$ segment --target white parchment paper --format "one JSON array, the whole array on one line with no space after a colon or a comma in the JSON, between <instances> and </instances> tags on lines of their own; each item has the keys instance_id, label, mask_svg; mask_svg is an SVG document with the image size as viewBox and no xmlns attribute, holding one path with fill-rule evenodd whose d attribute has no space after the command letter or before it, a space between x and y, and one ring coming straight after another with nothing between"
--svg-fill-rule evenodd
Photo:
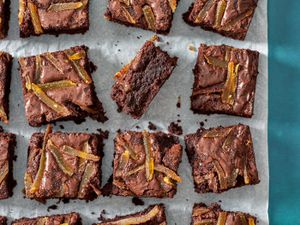
<instances>
[{"instance_id":1,"label":"white parchment paper","mask_svg":"<svg viewBox=\"0 0 300 225\"><path fill-rule=\"evenodd\" d=\"M10 124L3 126L5 130L17 134L17 160L14 164L14 176L17 182L13 197L7 200L0 201L0 214L8 216L10 221L24 216L29 217L75 211L81 214L84 224L96 223L100 213L104 208L109 216L136 212L154 203L165 203L167 211L168 224L186 225L190 224L192 207L195 202L203 202L209 204L221 200L222 207L227 210L236 210L248 212L258 217L260 225L268 225L268 185L269 181L268 164L267 129L267 83L268 76L267 65L268 48L267 37L267 0L259 0L252 24L245 41L236 41L198 28L193 28L184 23L181 16L188 8L193 0L181 0L177 9L170 34L162 37L161 48L179 57L178 65L170 78L162 88L141 120L134 120L123 113L117 113L117 107L110 97L110 93L113 82L112 77L120 68L131 60L146 40L153 36L152 32L131 28L106 21L103 17L107 4L106 0L91 0L90 12L91 28L85 35L62 35L57 37L45 35L21 40L19 34L17 15L18 7L18 0L13 0L9 35L7 39L0 42L0 49L9 52L15 57L34 55L42 52L61 50L72 46L84 44L90 48L89 58L99 67L93 75L98 95L103 103L109 119L105 124L98 123L90 119L79 125L69 122L56 123L55 130L60 130L59 125L63 125L66 131L96 132L98 128L110 130L110 138L105 143L102 175L104 183L112 173L113 141L117 129L134 129L138 124L142 129L148 127L148 121L152 121L161 130L165 131L170 122L180 119L185 134L195 132L199 126L199 122L206 120L205 127L243 123L250 125L253 137L258 169L261 181L258 185L234 189L221 194L198 194L194 192L190 166L185 153L179 171L183 181L178 187L177 195L172 199L144 199L146 205L138 207L131 203L131 198L117 197L101 197L91 202L71 200L69 204L59 203L57 209L47 212L47 208L58 201L50 200L45 205L32 200L24 199L23 188L23 178L26 166L28 142L33 132L44 130L46 128L33 128L29 126L24 116L24 105L18 68L16 60L14 61L10 100ZM188 44L198 47L200 43L213 44L227 44L237 47L254 49L260 52L259 74L257 82L255 105L255 114L252 119L248 119L224 115L195 115L189 110L191 90L193 83L193 76L192 71L198 53L188 50ZM177 96L181 96L181 109L176 108Z\"/></svg>"}]
</instances>

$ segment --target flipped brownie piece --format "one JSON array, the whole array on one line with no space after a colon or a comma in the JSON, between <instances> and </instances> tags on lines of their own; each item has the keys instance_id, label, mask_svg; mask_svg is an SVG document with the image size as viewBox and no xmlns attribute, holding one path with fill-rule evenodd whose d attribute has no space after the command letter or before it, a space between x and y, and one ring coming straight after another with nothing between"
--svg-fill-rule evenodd
<instances>
[{"instance_id":1,"label":"flipped brownie piece","mask_svg":"<svg viewBox=\"0 0 300 225\"><path fill-rule=\"evenodd\" d=\"M80 225L82 224L81 219L79 214L73 212L69 214L55 215L49 216L45 216L33 218L23 218L16 220L12 222L12 225L35 225L41 224L54 225L61 224L76 225Z\"/></svg>"},{"instance_id":2,"label":"flipped brownie piece","mask_svg":"<svg viewBox=\"0 0 300 225\"><path fill-rule=\"evenodd\" d=\"M254 108L254 103L256 82L258 73L259 53L248 49L239 49L224 45L220 46L208 46L202 43L199 49L198 58L194 70L194 81L193 90L191 98L191 109L196 113L202 113L206 114L215 113L221 113L235 115L245 117L252 117Z\"/></svg>"},{"instance_id":3,"label":"flipped brownie piece","mask_svg":"<svg viewBox=\"0 0 300 225\"><path fill-rule=\"evenodd\" d=\"M59 51L51 53L48 52L40 55L30 57L20 58L19 60L23 89L26 116L28 121L31 126L40 126L43 124L60 120L73 120L76 122L82 122L87 115L99 121L103 122L107 120L101 103L97 97L93 80L90 74L94 71L94 66L89 60L87 55L88 51L88 47L84 46L78 46L63 51Z\"/></svg>"},{"instance_id":4,"label":"flipped brownie piece","mask_svg":"<svg viewBox=\"0 0 300 225\"><path fill-rule=\"evenodd\" d=\"M192 221L191 225L205 224L216 225L220 224L233 225L256 225L257 219L253 216L246 213L240 212L236 212L226 211L222 210L220 206L216 203L215 203L210 206L208 206L203 203L198 203L200 204L194 204L192 217Z\"/></svg>"},{"instance_id":5,"label":"flipped brownie piece","mask_svg":"<svg viewBox=\"0 0 300 225\"><path fill-rule=\"evenodd\" d=\"M4 39L7 35L9 26L10 6L10 0L4 0L0 1L0 39Z\"/></svg>"},{"instance_id":6,"label":"flipped brownie piece","mask_svg":"<svg viewBox=\"0 0 300 225\"><path fill-rule=\"evenodd\" d=\"M187 12L183 15L183 19L189 24L193 26L199 26L206 30L209 30L231 38L240 40L244 40L248 31L251 22L257 5L257 0L244 0L240 1L232 0L195 0Z\"/></svg>"},{"instance_id":7,"label":"flipped brownie piece","mask_svg":"<svg viewBox=\"0 0 300 225\"><path fill-rule=\"evenodd\" d=\"M173 15L177 9L178 0L158 0L154 1L144 0L139 1L137 0L108 0L108 5L107 10L105 14L105 18L110 21L111 21L126 25L140 28L153 31L158 33L165 34L169 33L172 25Z\"/></svg>"},{"instance_id":8,"label":"flipped brownie piece","mask_svg":"<svg viewBox=\"0 0 300 225\"><path fill-rule=\"evenodd\" d=\"M7 218L3 216L0 216L0 225L7 225Z\"/></svg>"},{"instance_id":9,"label":"flipped brownie piece","mask_svg":"<svg viewBox=\"0 0 300 225\"><path fill-rule=\"evenodd\" d=\"M89 0L23 0L19 0L19 17L20 35L23 39L32 35L37 36L44 34L49 34L58 35L64 33L70 34L79 33L85 33L89 28Z\"/></svg>"},{"instance_id":10,"label":"flipped brownie piece","mask_svg":"<svg viewBox=\"0 0 300 225\"><path fill-rule=\"evenodd\" d=\"M13 58L10 54L3 52L0 51L0 120L3 122L7 124L9 119L9 95L10 91L11 75L12 62Z\"/></svg>"},{"instance_id":11,"label":"flipped brownie piece","mask_svg":"<svg viewBox=\"0 0 300 225\"><path fill-rule=\"evenodd\" d=\"M13 192L12 193L14 185L15 187L15 182L13 178L13 165L14 151L16 144L16 138L15 134L1 132L0 135L0 199L6 199L12 196Z\"/></svg>"},{"instance_id":12,"label":"flipped brownie piece","mask_svg":"<svg viewBox=\"0 0 300 225\"><path fill-rule=\"evenodd\" d=\"M77 133L60 133L62 132L51 133L51 127L48 127L45 133L36 133L32 135L29 146L28 155L27 170L25 174L25 197L42 201L53 198L78 199L92 200L102 193L100 192L101 178L101 170L102 150L103 146L101 137L97 134Z\"/></svg>"},{"instance_id":13,"label":"flipped brownie piece","mask_svg":"<svg viewBox=\"0 0 300 225\"><path fill-rule=\"evenodd\" d=\"M118 72L115 76L116 81L112 88L112 92L111 94L112 98L117 104L120 110L125 112L133 117L133 118L138 119L146 112L151 102L159 91L162 86L170 76L177 63L177 57L170 57L167 52L164 52L151 41L147 41L133 60Z\"/></svg>"},{"instance_id":14,"label":"flipped brownie piece","mask_svg":"<svg viewBox=\"0 0 300 225\"><path fill-rule=\"evenodd\" d=\"M194 180L195 191L199 193L213 192L217 193L225 191L229 189L246 185L253 185L259 183L258 172L256 166L255 158L250 130L248 126L240 124L235 126L212 128L207 130L205 129L200 129L194 134L185 135L186 150L189 160L192 166L192 172Z\"/></svg>"},{"instance_id":15,"label":"flipped brownie piece","mask_svg":"<svg viewBox=\"0 0 300 225\"><path fill-rule=\"evenodd\" d=\"M103 225L124 224L128 224L159 225L167 225L167 222L165 212L165 208L163 204L158 204L160 205L152 205L143 211L128 215L122 216L117 216L113 219L105 219L103 220L99 223L96 225Z\"/></svg>"},{"instance_id":16,"label":"flipped brownie piece","mask_svg":"<svg viewBox=\"0 0 300 225\"><path fill-rule=\"evenodd\" d=\"M122 196L153 197L162 198L166 197L171 198L176 194L177 188L176 182L181 182L181 178L176 174L181 161L182 151L182 147L179 142L178 138L172 135L160 132L150 133L146 131L140 132L128 131L123 133L118 133L114 141L115 147L112 194Z\"/></svg>"}]
</instances>

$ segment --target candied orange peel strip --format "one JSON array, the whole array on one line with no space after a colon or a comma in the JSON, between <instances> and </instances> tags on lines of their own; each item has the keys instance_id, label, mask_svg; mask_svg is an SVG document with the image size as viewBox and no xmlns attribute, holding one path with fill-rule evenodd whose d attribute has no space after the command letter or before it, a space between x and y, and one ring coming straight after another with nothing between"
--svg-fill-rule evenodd
<instances>
[{"instance_id":1,"label":"candied orange peel strip","mask_svg":"<svg viewBox=\"0 0 300 225\"><path fill-rule=\"evenodd\" d=\"M230 130L227 135L222 145L222 149L225 151L229 151L230 150L233 143L236 137L236 136L233 131L235 130L231 129Z\"/></svg>"},{"instance_id":2,"label":"candied orange peel strip","mask_svg":"<svg viewBox=\"0 0 300 225\"><path fill-rule=\"evenodd\" d=\"M223 30L228 31L234 27L238 22L252 15L253 13L253 9L250 9L248 10L244 13L237 16L232 20L230 21L222 27Z\"/></svg>"},{"instance_id":3,"label":"candied orange peel strip","mask_svg":"<svg viewBox=\"0 0 300 225\"><path fill-rule=\"evenodd\" d=\"M129 153L129 157L135 160L136 160L138 159L136 154L132 148L127 144L125 139L121 138L120 138L122 142L122 143L119 144L126 150L124 151Z\"/></svg>"},{"instance_id":4,"label":"candied orange peel strip","mask_svg":"<svg viewBox=\"0 0 300 225\"><path fill-rule=\"evenodd\" d=\"M40 56L41 55L37 55L36 57L35 55L35 74L34 81L37 82L40 80L41 75L42 71L41 72L42 66L42 60Z\"/></svg>"},{"instance_id":5,"label":"candied orange peel strip","mask_svg":"<svg viewBox=\"0 0 300 225\"><path fill-rule=\"evenodd\" d=\"M52 90L65 88L72 87L74 87L78 85L74 82L70 80L59 80L61 81L48 82L50 83L37 84L43 91L47 91Z\"/></svg>"},{"instance_id":6,"label":"candied orange peel strip","mask_svg":"<svg viewBox=\"0 0 300 225\"><path fill-rule=\"evenodd\" d=\"M100 160L100 157L96 155L88 153L84 151L80 150L78 150L70 146L66 145L65 144L62 148L63 152L69 155L81 158L87 160L94 161L96 162Z\"/></svg>"},{"instance_id":7,"label":"candied orange peel strip","mask_svg":"<svg viewBox=\"0 0 300 225\"><path fill-rule=\"evenodd\" d=\"M240 213L239 216L241 220L242 224L243 225L248 225L248 222L245 215L242 213Z\"/></svg>"},{"instance_id":8,"label":"candied orange peel strip","mask_svg":"<svg viewBox=\"0 0 300 225\"><path fill-rule=\"evenodd\" d=\"M205 58L207 63L211 65L216 66L223 68L226 68L227 70L228 66L228 62L227 62L223 60L221 60L215 57L209 56L204 55L204 59Z\"/></svg>"},{"instance_id":9,"label":"candied orange peel strip","mask_svg":"<svg viewBox=\"0 0 300 225\"><path fill-rule=\"evenodd\" d=\"M203 7L197 16L195 20L195 23L201 23L202 21L205 17L210 8L213 6L216 0L208 0Z\"/></svg>"},{"instance_id":10,"label":"candied orange peel strip","mask_svg":"<svg viewBox=\"0 0 300 225\"><path fill-rule=\"evenodd\" d=\"M182 183L182 179L172 170L162 165L158 165L160 164L156 165L155 165L154 169L157 171L162 173L166 175L172 179L173 180L180 183L181 181Z\"/></svg>"},{"instance_id":11,"label":"candied orange peel strip","mask_svg":"<svg viewBox=\"0 0 300 225\"><path fill-rule=\"evenodd\" d=\"M48 220L48 218L46 217L41 217L43 218L39 218L37 222L37 225L46 225L46 224Z\"/></svg>"},{"instance_id":12,"label":"candied orange peel strip","mask_svg":"<svg viewBox=\"0 0 300 225\"><path fill-rule=\"evenodd\" d=\"M78 60L82 59L86 57L86 53L84 51L80 51L78 52L73 54L69 56L69 59L75 61L73 60Z\"/></svg>"},{"instance_id":13,"label":"candied orange peel strip","mask_svg":"<svg viewBox=\"0 0 300 225\"><path fill-rule=\"evenodd\" d=\"M155 23L155 17L151 7L147 5L142 8L142 9L149 29L154 31L156 30Z\"/></svg>"},{"instance_id":14,"label":"candied orange peel strip","mask_svg":"<svg viewBox=\"0 0 300 225\"><path fill-rule=\"evenodd\" d=\"M216 159L215 161L214 159L213 164L218 175L219 183L220 183L220 187L223 191L223 189L227 189L228 187L226 179L226 176L223 169L220 164Z\"/></svg>"},{"instance_id":15,"label":"candied orange peel strip","mask_svg":"<svg viewBox=\"0 0 300 225\"><path fill-rule=\"evenodd\" d=\"M127 21L128 22L132 24L136 24L136 21L135 20L126 8L127 7L121 6L121 10L123 14Z\"/></svg>"},{"instance_id":16,"label":"candied orange peel strip","mask_svg":"<svg viewBox=\"0 0 300 225\"><path fill-rule=\"evenodd\" d=\"M125 150L122 154L120 158L119 164L119 168L122 169L128 164L130 156L130 154L128 150Z\"/></svg>"},{"instance_id":17,"label":"candied orange peel strip","mask_svg":"<svg viewBox=\"0 0 300 225\"><path fill-rule=\"evenodd\" d=\"M213 225L214 223L215 222L211 219L203 219L203 220L195 222L194 225Z\"/></svg>"},{"instance_id":18,"label":"candied orange peel strip","mask_svg":"<svg viewBox=\"0 0 300 225\"><path fill-rule=\"evenodd\" d=\"M227 212L220 212L218 216L217 224L215 225L225 225L227 217Z\"/></svg>"},{"instance_id":19,"label":"candied orange peel strip","mask_svg":"<svg viewBox=\"0 0 300 225\"><path fill-rule=\"evenodd\" d=\"M216 17L214 26L218 28L219 27L220 27L225 11L227 5L227 1L225 0L220 0L222 1L218 2L217 6Z\"/></svg>"},{"instance_id":20,"label":"candied orange peel strip","mask_svg":"<svg viewBox=\"0 0 300 225\"><path fill-rule=\"evenodd\" d=\"M82 8L84 6L83 2L79 1L80 2L71 2L61 3L57 3L51 4L47 10L47 11L52 12L57 12L69 10L74 10Z\"/></svg>"},{"instance_id":21,"label":"candied orange peel strip","mask_svg":"<svg viewBox=\"0 0 300 225\"><path fill-rule=\"evenodd\" d=\"M237 77L238 71L238 66L237 64L236 68L233 62L229 62L228 65L227 77L221 97L222 102L228 104L232 106L234 104L235 98L235 92L236 94L238 75Z\"/></svg>"},{"instance_id":22,"label":"candied orange peel strip","mask_svg":"<svg viewBox=\"0 0 300 225\"><path fill-rule=\"evenodd\" d=\"M174 186L174 184L171 179L167 176L166 175L163 179L164 183L165 183L171 186Z\"/></svg>"},{"instance_id":23,"label":"candied orange peel strip","mask_svg":"<svg viewBox=\"0 0 300 225\"><path fill-rule=\"evenodd\" d=\"M146 174L147 181L151 181L153 179L154 171L154 160L152 156L152 144L149 136L150 136L148 132L144 130L143 133L143 142L145 150L146 158L145 162Z\"/></svg>"},{"instance_id":24,"label":"candied orange peel strip","mask_svg":"<svg viewBox=\"0 0 300 225\"><path fill-rule=\"evenodd\" d=\"M39 18L37 6L33 3L32 2L28 2L28 7L30 14L32 22L34 28L35 34L42 34L43 32L43 30L40 22L40 18Z\"/></svg>"},{"instance_id":25,"label":"candied orange peel strip","mask_svg":"<svg viewBox=\"0 0 300 225\"><path fill-rule=\"evenodd\" d=\"M226 136L231 132L232 128L227 128L226 130L222 129L212 129L207 131L203 136L205 138L209 138L224 137Z\"/></svg>"},{"instance_id":26,"label":"candied orange peel strip","mask_svg":"<svg viewBox=\"0 0 300 225\"><path fill-rule=\"evenodd\" d=\"M135 168L130 171L129 170L126 174L126 176L130 176L136 173L137 173L142 170L145 169L145 165L143 165L145 164L141 165Z\"/></svg>"},{"instance_id":27,"label":"candied orange peel strip","mask_svg":"<svg viewBox=\"0 0 300 225\"><path fill-rule=\"evenodd\" d=\"M3 167L1 168L0 173L0 185L1 185L3 181L4 181L7 176L9 172L9 167L8 163L5 163Z\"/></svg>"},{"instance_id":28,"label":"candied orange peel strip","mask_svg":"<svg viewBox=\"0 0 300 225\"><path fill-rule=\"evenodd\" d=\"M3 106L2 104L0 107L0 117L2 121L6 124L8 124L8 118Z\"/></svg>"},{"instance_id":29,"label":"candied orange peel strip","mask_svg":"<svg viewBox=\"0 0 300 225\"><path fill-rule=\"evenodd\" d=\"M177 0L168 0L170 7L173 13L176 11L177 5Z\"/></svg>"},{"instance_id":30,"label":"candied orange peel strip","mask_svg":"<svg viewBox=\"0 0 300 225\"><path fill-rule=\"evenodd\" d=\"M256 225L255 221L253 217L249 217L248 220L248 224L251 225Z\"/></svg>"},{"instance_id":31,"label":"candied orange peel strip","mask_svg":"<svg viewBox=\"0 0 300 225\"><path fill-rule=\"evenodd\" d=\"M59 61L50 53L46 53L44 56L55 68L57 70L62 74L64 74L64 73L63 69L59 66Z\"/></svg>"},{"instance_id":32,"label":"candied orange peel strip","mask_svg":"<svg viewBox=\"0 0 300 225\"><path fill-rule=\"evenodd\" d=\"M118 79L122 77L124 76L122 75L125 75L128 71L130 67L130 63L128 64L127 64L119 71L114 75L114 79Z\"/></svg>"},{"instance_id":33,"label":"candied orange peel strip","mask_svg":"<svg viewBox=\"0 0 300 225\"><path fill-rule=\"evenodd\" d=\"M82 177L81 182L79 186L79 197L82 197L84 194L84 189L88 184L90 180L93 175L94 171L94 168L92 163L89 163L87 164Z\"/></svg>"},{"instance_id":34,"label":"candied orange peel strip","mask_svg":"<svg viewBox=\"0 0 300 225\"><path fill-rule=\"evenodd\" d=\"M19 3L19 14L18 12L19 25L23 24L24 20L24 19L26 4L25 0L20 0Z\"/></svg>"},{"instance_id":35,"label":"candied orange peel strip","mask_svg":"<svg viewBox=\"0 0 300 225\"><path fill-rule=\"evenodd\" d=\"M206 208L196 208L193 212L193 216L196 217L203 215L211 211L210 209Z\"/></svg>"}]
</instances>

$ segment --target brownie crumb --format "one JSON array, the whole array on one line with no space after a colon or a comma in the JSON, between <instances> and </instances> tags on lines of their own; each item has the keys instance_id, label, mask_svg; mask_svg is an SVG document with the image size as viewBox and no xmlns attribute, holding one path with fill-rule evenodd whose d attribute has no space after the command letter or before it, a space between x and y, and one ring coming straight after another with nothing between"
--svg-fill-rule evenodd
<instances>
[{"instance_id":1,"label":"brownie crumb","mask_svg":"<svg viewBox=\"0 0 300 225\"><path fill-rule=\"evenodd\" d=\"M106 219L105 215L106 213L105 209L103 209L100 214L100 215L97 219L99 220L97 221L102 221Z\"/></svg>"},{"instance_id":2,"label":"brownie crumb","mask_svg":"<svg viewBox=\"0 0 300 225\"><path fill-rule=\"evenodd\" d=\"M178 98L176 106L177 108L181 108L181 96L178 96Z\"/></svg>"},{"instance_id":3,"label":"brownie crumb","mask_svg":"<svg viewBox=\"0 0 300 225\"><path fill-rule=\"evenodd\" d=\"M173 122L171 122L168 128L168 131L173 134L178 135L182 135L183 133L182 127L177 123Z\"/></svg>"},{"instance_id":4,"label":"brownie crumb","mask_svg":"<svg viewBox=\"0 0 300 225\"><path fill-rule=\"evenodd\" d=\"M107 182L102 189L102 195L105 197L110 197L112 193L113 183L112 185L113 181L113 175L111 175L108 180Z\"/></svg>"},{"instance_id":5,"label":"brownie crumb","mask_svg":"<svg viewBox=\"0 0 300 225\"><path fill-rule=\"evenodd\" d=\"M157 128L157 126L151 122L149 120L149 123L148 128L151 130L156 130Z\"/></svg>"},{"instance_id":6,"label":"brownie crumb","mask_svg":"<svg viewBox=\"0 0 300 225\"><path fill-rule=\"evenodd\" d=\"M50 212L50 210L55 210L59 207L56 205L52 205L47 208L47 212Z\"/></svg>"},{"instance_id":7,"label":"brownie crumb","mask_svg":"<svg viewBox=\"0 0 300 225\"><path fill-rule=\"evenodd\" d=\"M201 127L204 127L204 122L202 121L199 123Z\"/></svg>"},{"instance_id":8,"label":"brownie crumb","mask_svg":"<svg viewBox=\"0 0 300 225\"><path fill-rule=\"evenodd\" d=\"M100 128L98 129L97 130L102 138L104 139L108 139L109 135L109 131L107 130L104 131Z\"/></svg>"},{"instance_id":9,"label":"brownie crumb","mask_svg":"<svg viewBox=\"0 0 300 225\"><path fill-rule=\"evenodd\" d=\"M137 206L143 206L145 204L143 200L137 197L133 197L132 199L132 203Z\"/></svg>"},{"instance_id":10,"label":"brownie crumb","mask_svg":"<svg viewBox=\"0 0 300 225\"><path fill-rule=\"evenodd\" d=\"M139 127L137 124L136 129L140 129L140 125Z\"/></svg>"},{"instance_id":11,"label":"brownie crumb","mask_svg":"<svg viewBox=\"0 0 300 225\"><path fill-rule=\"evenodd\" d=\"M70 203L70 199L64 199L66 198L62 199L62 201L65 205L66 204Z\"/></svg>"},{"instance_id":12,"label":"brownie crumb","mask_svg":"<svg viewBox=\"0 0 300 225\"><path fill-rule=\"evenodd\" d=\"M64 126L63 125L59 125L60 129L64 129Z\"/></svg>"}]
</instances>

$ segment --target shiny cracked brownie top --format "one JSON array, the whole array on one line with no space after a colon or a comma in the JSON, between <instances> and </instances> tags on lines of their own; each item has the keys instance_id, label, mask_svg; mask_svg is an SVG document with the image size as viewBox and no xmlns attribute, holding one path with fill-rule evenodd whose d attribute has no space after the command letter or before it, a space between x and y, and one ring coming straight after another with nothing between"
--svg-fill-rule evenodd
<instances>
[{"instance_id":1,"label":"shiny cracked brownie top","mask_svg":"<svg viewBox=\"0 0 300 225\"><path fill-rule=\"evenodd\" d=\"M81 219L78 213L71 213L69 214L57 215L40 217L34 218L23 218L16 220L12 222L12 225L38 225L42 224L49 225L81 225Z\"/></svg>"}]
</instances>

